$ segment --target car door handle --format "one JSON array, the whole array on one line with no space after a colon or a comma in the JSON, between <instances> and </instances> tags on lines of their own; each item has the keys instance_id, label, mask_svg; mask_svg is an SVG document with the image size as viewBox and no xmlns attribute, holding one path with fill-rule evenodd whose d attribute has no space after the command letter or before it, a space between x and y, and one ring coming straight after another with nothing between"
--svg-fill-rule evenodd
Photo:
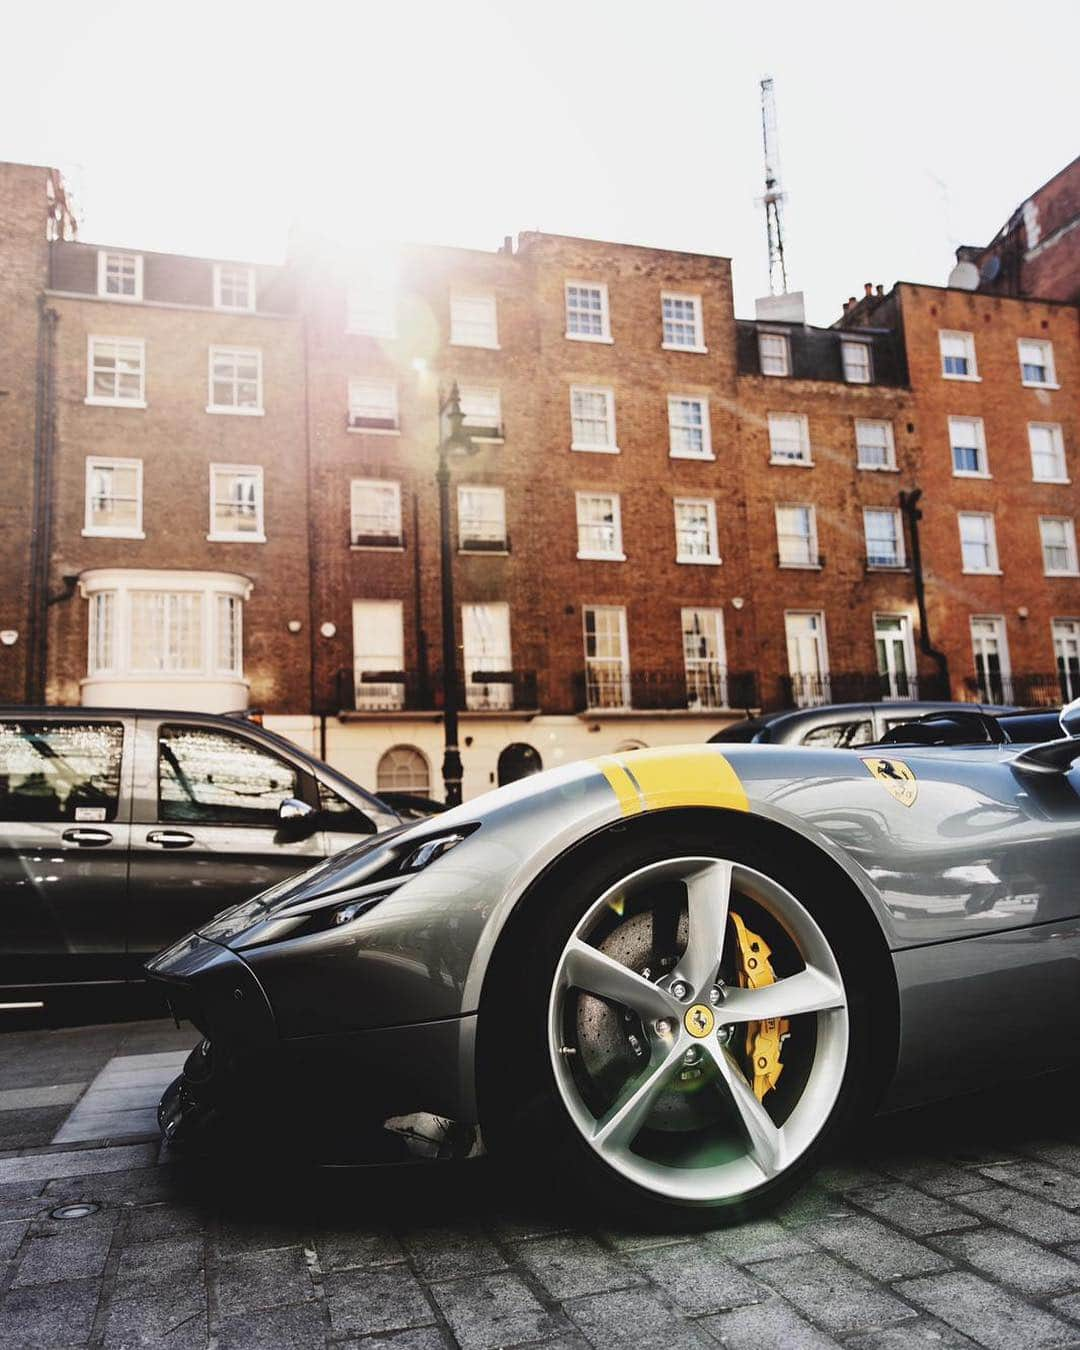
<instances>
[{"instance_id":1,"label":"car door handle","mask_svg":"<svg viewBox=\"0 0 1080 1350\"><path fill-rule=\"evenodd\" d=\"M113 835L108 831L100 829L82 828L71 828L63 831L62 838L65 842L73 843L81 847L99 847L112 843Z\"/></svg>"},{"instance_id":2,"label":"car door handle","mask_svg":"<svg viewBox=\"0 0 1080 1350\"><path fill-rule=\"evenodd\" d=\"M192 834L183 831L163 829L150 831L147 836L147 842L168 849L176 849L188 847L196 841Z\"/></svg>"}]
</instances>

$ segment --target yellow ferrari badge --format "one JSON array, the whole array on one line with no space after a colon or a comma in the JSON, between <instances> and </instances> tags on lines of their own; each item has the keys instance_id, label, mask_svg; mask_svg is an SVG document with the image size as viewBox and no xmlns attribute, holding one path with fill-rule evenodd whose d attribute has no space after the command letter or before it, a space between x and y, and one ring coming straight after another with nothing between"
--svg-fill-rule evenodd
<instances>
[{"instance_id":1,"label":"yellow ferrari badge","mask_svg":"<svg viewBox=\"0 0 1080 1350\"><path fill-rule=\"evenodd\" d=\"M903 805L909 807L915 803L918 793L918 786L915 774L904 762L890 759L872 758L864 758L862 762L870 773L883 784L893 797Z\"/></svg>"},{"instance_id":2,"label":"yellow ferrari badge","mask_svg":"<svg viewBox=\"0 0 1080 1350\"><path fill-rule=\"evenodd\" d=\"M690 1035L700 1039L708 1036L715 1027L715 1015L713 1009L708 1005L699 1003L692 1006L687 1010L684 1019L685 1026Z\"/></svg>"}]
</instances>

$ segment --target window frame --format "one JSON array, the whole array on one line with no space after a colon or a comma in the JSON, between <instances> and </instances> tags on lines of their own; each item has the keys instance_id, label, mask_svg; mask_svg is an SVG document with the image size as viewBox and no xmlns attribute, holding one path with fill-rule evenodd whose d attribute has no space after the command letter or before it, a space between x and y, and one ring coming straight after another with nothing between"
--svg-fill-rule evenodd
<instances>
[{"instance_id":1,"label":"window frame","mask_svg":"<svg viewBox=\"0 0 1080 1350\"><path fill-rule=\"evenodd\" d=\"M506 555L509 551L509 544L506 513L506 493L503 485L483 483L459 483L457 490L457 526L458 552L466 554L493 555ZM488 540L479 532L467 537L463 525L465 515L462 504L463 493L484 494L500 502L499 519L501 523L501 534ZM470 538L473 546L468 546Z\"/></svg>"},{"instance_id":2,"label":"window frame","mask_svg":"<svg viewBox=\"0 0 1080 1350\"><path fill-rule=\"evenodd\" d=\"M624 710L632 707L633 696L632 691L627 608L625 604L586 603L581 605L582 634L587 710L591 711ZM595 618L600 612L618 614L617 634L620 648L618 655L613 657L590 656L588 652L588 617L590 613L594 616L594 641L597 633ZM590 672L590 662L599 663L614 671L616 678L608 682L610 688L617 683L621 701L614 703L605 702L596 704L589 703Z\"/></svg>"},{"instance_id":3,"label":"window frame","mask_svg":"<svg viewBox=\"0 0 1080 1350\"><path fill-rule=\"evenodd\" d=\"M85 488L83 536L126 539L144 539L143 520L143 460L139 458L126 458L110 456L86 455L85 460ZM113 527L93 525L91 517L91 479L93 471L102 467L132 469L136 470L136 521L134 526Z\"/></svg>"},{"instance_id":4,"label":"window frame","mask_svg":"<svg viewBox=\"0 0 1080 1350\"><path fill-rule=\"evenodd\" d=\"M939 365L941 378L966 382L981 382L981 377L978 372L975 338L973 332L961 330L939 329ZM966 351L965 358L970 368L966 373L947 372L945 367L946 355L943 342L944 338L957 338L963 340Z\"/></svg>"},{"instance_id":5,"label":"window frame","mask_svg":"<svg viewBox=\"0 0 1080 1350\"><path fill-rule=\"evenodd\" d=\"M896 461L894 431L892 419L862 418L854 417L854 426L856 457L856 470L867 472L899 472ZM886 431L886 461L882 464L874 464L864 463L861 457L863 448L859 439L859 430L861 426L885 427Z\"/></svg>"},{"instance_id":6,"label":"window frame","mask_svg":"<svg viewBox=\"0 0 1080 1350\"><path fill-rule=\"evenodd\" d=\"M661 305L661 349L667 351L701 354L708 354L708 348L705 342L702 294L696 293L662 290L660 299ZM664 303L671 300L690 303L692 307L695 342L691 344L673 343L664 339L665 325L668 321L664 313ZM673 319L669 322L684 324L685 320Z\"/></svg>"},{"instance_id":7,"label":"window frame","mask_svg":"<svg viewBox=\"0 0 1080 1350\"><path fill-rule=\"evenodd\" d=\"M470 433L473 439L484 444L503 444L505 439L501 400L501 388L493 385L459 385L459 393L461 409L465 419L463 429ZM494 405L493 420L470 421L476 414L466 411L466 404L475 396L487 399ZM488 436L487 431L495 433Z\"/></svg>"},{"instance_id":8,"label":"window frame","mask_svg":"<svg viewBox=\"0 0 1080 1350\"><path fill-rule=\"evenodd\" d=\"M1053 340L1048 339L1019 337L1017 341L1018 361L1022 387L1028 388L1058 390L1061 386L1057 379ZM1023 349L1025 345L1038 346L1045 350L1047 358L1044 365L1048 378L1044 381L1035 381L1025 378L1024 371Z\"/></svg>"},{"instance_id":9,"label":"window frame","mask_svg":"<svg viewBox=\"0 0 1080 1350\"><path fill-rule=\"evenodd\" d=\"M964 575L1002 575L996 537L996 524L993 512L961 510L957 512L958 533L961 551L961 570ZM989 520L989 529L987 539L988 552L992 565L984 568L971 568L966 565L964 553L963 521L965 517L971 517Z\"/></svg>"},{"instance_id":10,"label":"window frame","mask_svg":"<svg viewBox=\"0 0 1080 1350\"><path fill-rule=\"evenodd\" d=\"M209 530L206 536L207 540L213 542L265 543L264 473L262 465L211 462L209 469ZM256 529L251 532L225 531L215 531L215 519L217 503L216 476L220 473L251 475L255 480Z\"/></svg>"},{"instance_id":11,"label":"window frame","mask_svg":"<svg viewBox=\"0 0 1080 1350\"><path fill-rule=\"evenodd\" d=\"M907 566L906 545L904 534L902 514L898 507L865 505L863 511L865 559L867 570L892 572L905 570ZM870 538L868 526L868 517L873 514L890 516L895 523L896 561L892 562L873 561L870 552Z\"/></svg>"},{"instance_id":12,"label":"window frame","mask_svg":"<svg viewBox=\"0 0 1080 1350\"><path fill-rule=\"evenodd\" d=\"M238 263L214 262L213 267L213 304L215 309L226 312L243 313L255 313L257 309L256 282L256 270L253 265ZM227 304L222 300L222 286L223 274L225 270L245 273L249 303L245 305Z\"/></svg>"},{"instance_id":13,"label":"window frame","mask_svg":"<svg viewBox=\"0 0 1080 1350\"><path fill-rule=\"evenodd\" d=\"M777 566L786 570L821 570L820 550L816 518L816 507L814 503L798 502L776 502L774 506L774 526L777 544ZM782 541L783 537L790 537L781 531L780 512L785 510L804 510L808 512L809 533L806 537L807 547L807 561L803 562L785 559Z\"/></svg>"},{"instance_id":14,"label":"window frame","mask_svg":"<svg viewBox=\"0 0 1080 1350\"><path fill-rule=\"evenodd\" d=\"M667 402L669 442L669 457L697 461L715 461L711 438L711 413L708 395L667 393ZM697 403L701 410L702 451L698 453L676 449L673 436L677 426L673 414L673 403Z\"/></svg>"},{"instance_id":15,"label":"window frame","mask_svg":"<svg viewBox=\"0 0 1080 1350\"><path fill-rule=\"evenodd\" d=\"M381 340L397 340L397 305L398 295L396 285L381 287L369 284L365 289L368 296L373 297L377 304L368 306L368 312L376 316L373 325L368 327L354 326L357 307L354 303L354 297L365 283L355 280L345 286L345 335Z\"/></svg>"},{"instance_id":16,"label":"window frame","mask_svg":"<svg viewBox=\"0 0 1080 1350\"><path fill-rule=\"evenodd\" d=\"M350 482L350 546L351 550L400 552L404 551L404 541L401 482L395 479L364 477L351 477ZM392 515L397 528L381 537L375 534L365 535L357 529L357 500L358 490L370 487L393 490L394 505ZM383 542L360 542L361 539L371 539L382 538Z\"/></svg>"},{"instance_id":17,"label":"window frame","mask_svg":"<svg viewBox=\"0 0 1080 1350\"><path fill-rule=\"evenodd\" d=\"M1040 483L1069 484L1071 480L1068 475L1068 468L1062 427L1060 423L1036 422L1027 422L1028 441L1031 460L1032 482ZM1049 432L1061 471L1061 477L1038 477L1035 472L1035 452L1031 438L1032 429L1040 429Z\"/></svg>"},{"instance_id":18,"label":"window frame","mask_svg":"<svg viewBox=\"0 0 1080 1350\"><path fill-rule=\"evenodd\" d=\"M717 515L715 498L709 497L687 496L681 495L673 498L673 514L675 530L676 554L676 563L682 565L701 565L718 566L722 564L719 547ZM681 554L680 549L680 534L679 507L702 506L706 507L706 521L711 549L710 553L704 556Z\"/></svg>"},{"instance_id":19,"label":"window frame","mask_svg":"<svg viewBox=\"0 0 1080 1350\"><path fill-rule=\"evenodd\" d=\"M451 286L449 300L449 345L494 350L500 350L498 319L498 301L497 294L493 289L481 290L469 290ZM459 323L464 322L460 317L455 321L455 302L490 302L491 320L490 330L491 340L477 341L466 338L459 332L455 334L455 322Z\"/></svg>"},{"instance_id":20,"label":"window frame","mask_svg":"<svg viewBox=\"0 0 1080 1350\"><path fill-rule=\"evenodd\" d=\"M987 479L992 477L989 468L984 422L981 416L961 414L947 416L949 436L950 457L953 477ZM972 424L976 431L976 447L977 457L980 467L976 470L967 470L958 468L956 462L956 442L952 426L958 422L967 422Z\"/></svg>"},{"instance_id":21,"label":"window frame","mask_svg":"<svg viewBox=\"0 0 1080 1350\"><path fill-rule=\"evenodd\" d=\"M401 435L401 421L397 382L391 379L379 379L356 375L347 377L347 410L346 429L349 433L370 436L386 436L397 437ZM363 385L372 388L380 388L390 391L391 398L386 407L392 407L394 425L390 427L370 427L354 425L355 410L354 387Z\"/></svg>"},{"instance_id":22,"label":"window frame","mask_svg":"<svg viewBox=\"0 0 1080 1350\"><path fill-rule=\"evenodd\" d=\"M790 333L785 330L759 328L757 332L757 340L759 372L764 378L791 378L792 370ZM766 357L764 346L764 339L779 341L783 352L783 370L772 370L766 369Z\"/></svg>"},{"instance_id":23,"label":"window frame","mask_svg":"<svg viewBox=\"0 0 1080 1350\"><path fill-rule=\"evenodd\" d=\"M584 385L570 384L569 389L571 432L570 449L575 452L619 454L620 450L617 440L617 432L614 389L610 386ZM610 441L606 444L579 442L574 437L574 397L576 393L585 394L603 395L606 400L607 414L606 418L610 431Z\"/></svg>"},{"instance_id":24,"label":"window frame","mask_svg":"<svg viewBox=\"0 0 1080 1350\"><path fill-rule=\"evenodd\" d=\"M215 415L250 416L265 416L263 354L261 347L247 347L214 344L208 347L208 401L205 412ZM256 380L257 390L257 402L256 406L220 405L214 403L214 388L215 382L214 361L225 356L233 357L234 368L239 365L239 358L256 358L257 370ZM238 389L240 378L238 374L233 376L232 382L234 390Z\"/></svg>"},{"instance_id":25,"label":"window frame","mask_svg":"<svg viewBox=\"0 0 1080 1350\"><path fill-rule=\"evenodd\" d=\"M1061 515L1046 515L1040 514L1038 519L1040 542L1043 564L1043 572L1046 577L1075 577L1080 575L1080 566L1078 560L1074 517ZM1064 546L1069 564L1065 569L1051 568L1048 563L1047 552L1048 547L1043 527L1048 524L1060 524L1065 526ZM1050 545L1050 547L1062 547L1059 545Z\"/></svg>"},{"instance_id":26,"label":"window frame","mask_svg":"<svg viewBox=\"0 0 1080 1350\"><path fill-rule=\"evenodd\" d=\"M143 302L144 262L143 255L120 249L98 249L97 254L97 294L99 298L127 303L139 303ZM110 292L106 289L108 268L108 261L111 257L134 260L134 293L129 295L117 292Z\"/></svg>"},{"instance_id":27,"label":"window frame","mask_svg":"<svg viewBox=\"0 0 1080 1350\"><path fill-rule=\"evenodd\" d=\"M845 337L841 339L841 361L845 382L853 384L873 384L873 349L871 341ZM852 375L848 360L849 352L859 351L865 358L865 378L856 377Z\"/></svg>"},{"instance_id":28,"label":"window frame","mask_svg":"<svg viewBox=\"0 0 1080 1350\"><path fill-rule=\"evenodd\" d=\"M608 286L606 282L568 278L564 282L564 337L568 340L591 342L611 345L614 341L611 331L610 310ZM601 334L571 332L570 327L570 316L571 310L569 292L571 287L598 291L600 298Z\"/></svg>"},{"instance_id":29,"label":"window frame","mask_svg":"<svg viewBox=\"0 0 1080 1350\"><path fill-rule=\"evenodd\" d=\"M87 391L84 403L91 406L136 409L147 408L146 393L146 339L132 337L89 334L87 338ZM139 396L136 400L116 396L94 395L95 347L101 343L135 346L139 353ZM119 371L114 371L117 382L113 387L118 387Z\"/></svg>"},{"instance_id":30,"label":"window frame","mask_svg":"<svg viewBox=\"0 0 1080 1350\"><path fill-rule=\"evenodd\" d=\"M621 517L621 494L617 491L581 489L575 491L575 518L577 533L577 547L576 556L578 560L625 562L626 558L623 539ZM601 500L605 498L612 502L612 518L611 527L613 532L614 546L611 550L587 549L582 547L582 530L602 523L582 519L581 510L583 501L591 499Z\"/></svg>"},{"instance_id":31,"label":"window frame","mask_svg":"<svg viewBox=\"0 0 1080 1350\"><path fill-rule=\"evenodd\" d=\"M807 414L774 410L766 413L766 423L769 435L770 463L786 467L796 466L801 467L814 467L809 427L809 419ZM798 458L787 458L777 455L773 441L773 418L783 418L798 422L800 427L800 445L804 455Z\"/></svg>"}]
</instances>

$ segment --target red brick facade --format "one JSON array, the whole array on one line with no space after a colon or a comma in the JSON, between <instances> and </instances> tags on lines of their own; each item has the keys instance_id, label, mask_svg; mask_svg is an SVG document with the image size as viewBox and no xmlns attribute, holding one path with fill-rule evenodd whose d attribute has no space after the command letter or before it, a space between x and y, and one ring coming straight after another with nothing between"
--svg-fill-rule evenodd
<instances>
[{"instance_id":1,"label":"red brick facade","mask_svg":"<svg viewBox=\"0 0 1080 1350\"><path fill-rule=\"evenodd\" d=\"M49 549L46 698L69 704L86 697L90 611L85 578L118 567L151 579L207 574L208 633L218 585L243 587L243 677L249 702L278 715L338 714L355 708L353 602L400 603L400 653L390 649L375 674L405 689L395 707L351 712L362 724L385 723L388 745L405 715L434 722L440 705L440 568L436 475L440 391L499 391L500 419L451 470L458 648L462 606L508 604L513 694L494 700L500 730L475 725L474 737L511 738L513 717L595 718L604 712L586 675L585 608L625 611L627 702L646 716L683 718L679 739L697 739L729 715L715 696L703 702L690 689L683 630L687 611L717 616L730 706L774 706L792 698L790 646L805 616L824 616L823 694L870 696L878 676L880 620L901 622L923 693L941 671L929 647L945 653L954 694L973 695L972 616L1000 618L1016 676L1054 674L1053 620L1080 619L1080 578L1044 574L1040 517L1072 518L1075 499L1080 336L1076 306L904 284L848 307L837 329L734 321L728 260L530 233L495 253L420 247L374 260L307 240L282 268L252 268L253 312L222 310L211 260L142 255L140 297L99 296L98 248L45 240L45 171L2 166L4 244L0 432L9 469L0 623L20 634L0 655L0 697L25 698L30 600L27 571L40 386L52 427L50 512L36 517ZM142 538L87 534L86 460L91 456L142 461ZM210 539L210 465L261 468L265 539ZM89 397L88 340L93 336L143 343L146 406L105 406ZM261 405L238 417L209 411L209 349L261 353ZM461 550L456 488L468 484L504 489L507 538L478 551ZM352 481L400 483L401 526L391 538L352 540ZM581 557L575 494L618 498L622 542L604 558ZM381 337L350 331L349 291L367 271L392 295L393 323ZM964 572L957 513L993 513L1000 571ZM981 420L989 476L955 476L948 417ZM1059 427L1069 482L1033 482L1028 423ZM578 407L614 411L613 446L572 449L571 389L589 396ZM814 549L796 563L777 535L777 508L814 507ZM568 337L568 284L605 297L606 331ZM677 560L676 502L714 504L715 556L699 531ZM920 625L904 494L919 490L928 631ZM397 409L350 424L350 380L393 386ZM940 331L972 334L978 379L944 378ZM476 304L498 327L479 344L453 331L452 296ZM1052 344L1053 379L1036 388L1022 379L1018 341ZM777 453L769 414L805 418L806 462ZM702 455L672 454L672 418L708 413ZM865 511L897 514L895 556L868 555ZM890 454L861 464L856 427L889 428ZM52 350L38 352L38 296L55 316ZM698 323L693 341L665 342L663 296L670 322ZM788 352L782 373L764 374L761 337ZM155 686L198 704L198 676ZM850 341L863 342L864 379L844 364ZM205 649L222 662L220 634Z\"/></svg>"}]
</instances>

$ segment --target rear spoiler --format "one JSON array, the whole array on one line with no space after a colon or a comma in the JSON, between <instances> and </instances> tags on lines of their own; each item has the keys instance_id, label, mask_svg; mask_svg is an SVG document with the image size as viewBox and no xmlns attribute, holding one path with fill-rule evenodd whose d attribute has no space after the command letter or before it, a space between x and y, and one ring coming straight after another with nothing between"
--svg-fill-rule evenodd
<instances>
[{"instance_id":1,"label":"rear spoiler","mask_svg":"<svg viewBox=\"0 0 1080 1350\"><path fill-rule=\"evenodd\" d=\"M1066 774L1080 755L1080 737L1067 737L1031 747L1014 757L1011 762L1012 767L1019 773L1029 775Z\"/></svg>"}]
</instances>

